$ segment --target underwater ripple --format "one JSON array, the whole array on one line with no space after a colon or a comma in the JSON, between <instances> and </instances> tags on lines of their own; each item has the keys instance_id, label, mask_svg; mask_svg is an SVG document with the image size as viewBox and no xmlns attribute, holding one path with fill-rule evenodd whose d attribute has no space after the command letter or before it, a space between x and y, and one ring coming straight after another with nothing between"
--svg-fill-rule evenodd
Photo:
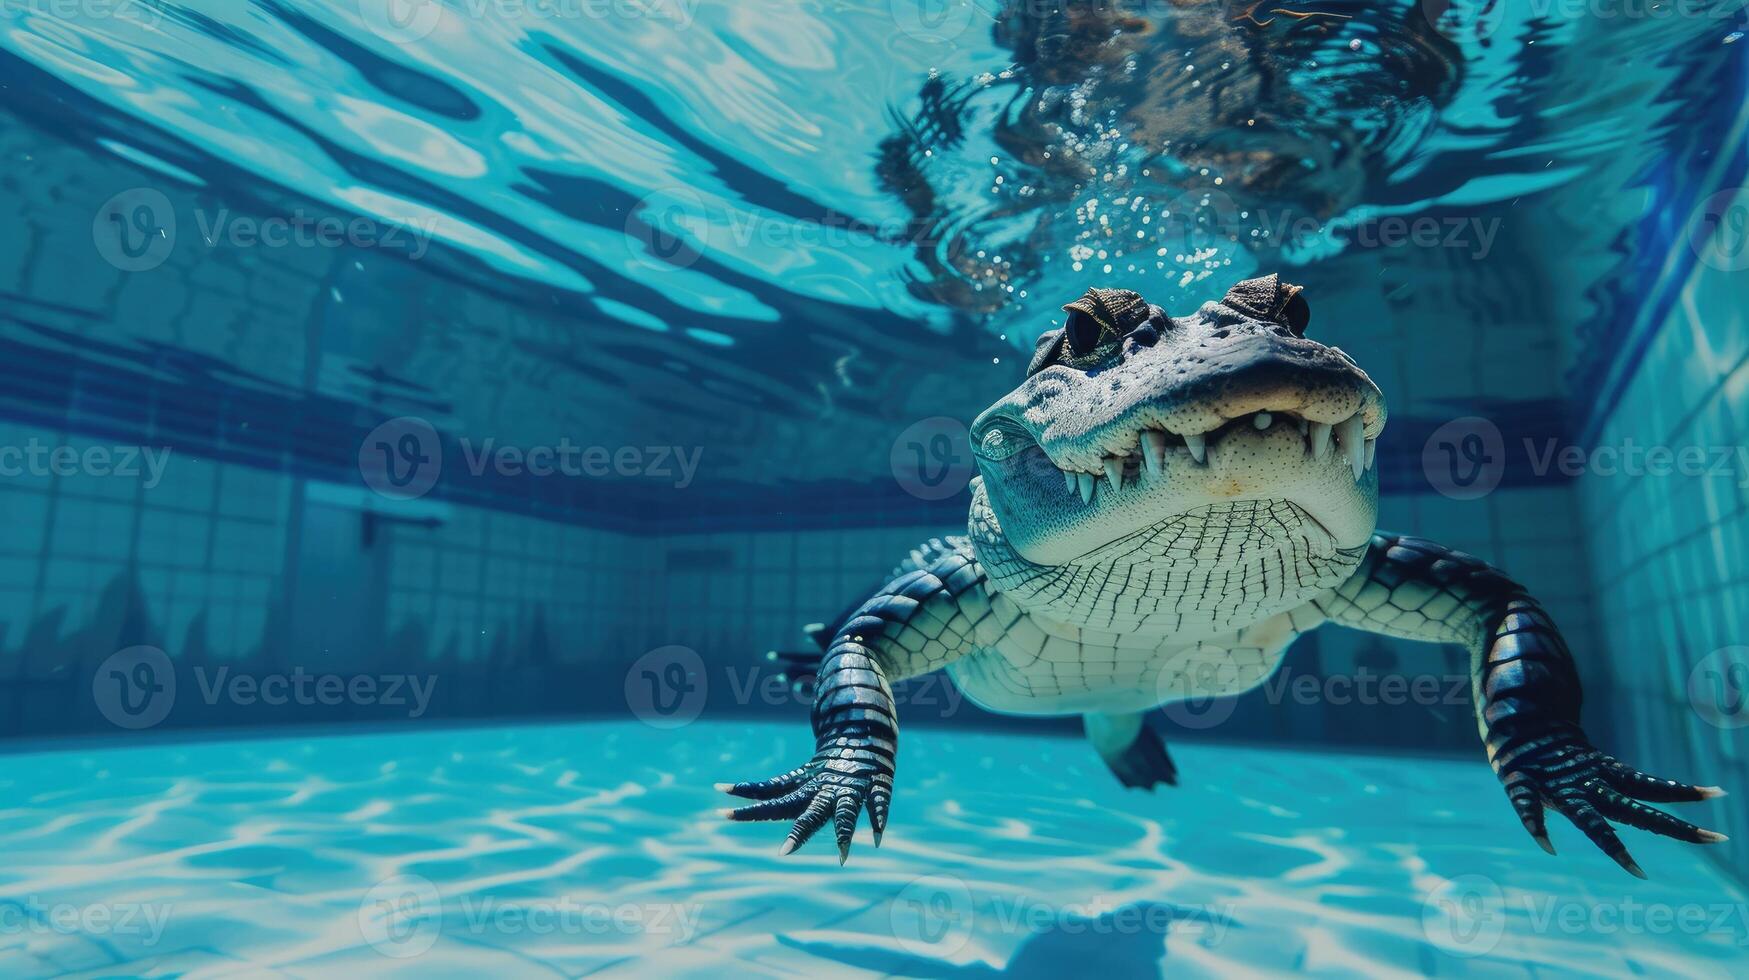
<instances>
[{"instance_id":1,"label":"underwater ripple","mask_svg":"<svg viewBox=\"0 0 1749 980\"><path fill-rule=\"evenodd\" d=\"M1116 976L1347 973L1387 976L1527 973L1623 977L1639 971L1725 976L1743 963L1749 934L1733 920L1697 933L1561 925L1596 907L1741 908L1746 897L1690 847L1639 834L1632 843L1654 881L1631 881L1563 824L1553 830L1562 857L1546 858L1524 838L1485 764L1196 745L1175 745L1185 785L1153 795L1122 790L1080 741L919 729L907 737L893 822L879 850L862 829L846 867L824 840L780 860L780 827L724 823L712 782L779 770L809 742L803 726L697 724L675 733L617 723L98 748L8 756L1 818L0 973L21 977L85 971L223 976L241 972L456 975L746 975L1059 976L1068 971ZM96 909L107 921L55 919Z\"/></svg>"}]
</instances>

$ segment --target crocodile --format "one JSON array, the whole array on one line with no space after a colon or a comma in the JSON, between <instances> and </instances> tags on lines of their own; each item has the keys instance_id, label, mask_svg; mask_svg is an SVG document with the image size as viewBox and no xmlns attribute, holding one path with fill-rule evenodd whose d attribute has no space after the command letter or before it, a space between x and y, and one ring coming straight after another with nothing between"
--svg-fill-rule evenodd
<instances>
[{"instance_id":1,"label":"crocodile","mask_svg":"<svg viewBox=\"0 0 1749 980\"><path fill-rule=\"evenodd\" d=\"M1243 692L1266 681L1296 637L1328 623L1408 640L1460 644L1470 652L1471 693L1486 755L1523 827L1547 852L1546 810L1567 818L1624 870L1645 877L1611 825L1622 824L1696 844L1725 838L1647 804L1708 800L1723 790L1652 777L1598 750L1580 726L1581 688L1572 653L1546 609L1524 587L1482 559L1415 537L1378 531L1377 441L1387 421L1385 397L1353 357L1305 336L1312 313L1302 290L1272 275L1242 282L1189 316L1172 317L1131 290L1094 288L1064 307L1063 323L1040 337L1022 383L982 413L968 430L976 464L966 533L919 548L890 581L827 632L814 672L813 758L781 776L717 787L753 803L721 811L732 821L792 820L780 853L789 855L830 821L844 863L863 810L878 847L893 796L899 730L892 684L942 669L974 703L1003 714L1081 715L1092 745L1123 784L1146 787L1175 782L1175 766L1144 715L1161 704Z\"/></svg>"}]
</instances>

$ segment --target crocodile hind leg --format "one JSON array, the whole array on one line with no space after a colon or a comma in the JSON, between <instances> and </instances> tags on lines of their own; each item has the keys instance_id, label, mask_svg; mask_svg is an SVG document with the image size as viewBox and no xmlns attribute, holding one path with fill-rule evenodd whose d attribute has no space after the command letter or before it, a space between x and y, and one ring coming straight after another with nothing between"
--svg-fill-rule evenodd
<instances>
[{"instance_id":1,"label":"crocodile hind leg","mask_svg":"<svg viewBox=\"0 0 1749 980\"><path fill-rule=\"evenodd\" d=\"M1177 770L1166 749L1163 739L1146 724L1145 713L1088 713L1083 716L1084 728L1090 741L1103 760L1124 786L1152 791L1157 784L1177 785Z\"/></svg>"},{"instance_id":2,"label":"crocodile hind leg","mask_svg":"<svg viewBox=\"0 0 1749 980\"><path fill-rule=\"evenodd\" d=\"M1722 795L1723 790L1654 777L1622 763L1593 746L1580 726L1581 688L1572 654L1547 612L1524 588L1482 560L1420 538L1375 534L1361 565L1349 580L1313 603L1331 622L1408 639L1462 644L1470 650L1472 691L1478 724L1489 759L1520 822L1541 847L1553 853L1545 828L1545 810L1561 813L1628 873L1646 877L1611 827L1612 822L1693 843L1717 843L1726 838L1645 804L1701 801Z\"/></svg>"}]
</instances>

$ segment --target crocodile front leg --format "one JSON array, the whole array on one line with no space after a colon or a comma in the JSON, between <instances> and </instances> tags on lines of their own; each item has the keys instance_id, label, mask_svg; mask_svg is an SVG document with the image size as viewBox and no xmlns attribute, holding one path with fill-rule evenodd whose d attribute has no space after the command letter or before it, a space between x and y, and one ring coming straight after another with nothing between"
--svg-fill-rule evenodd
<instances>
[{"instance_id":1,"label":"crocodile front leg","mask_svg":"<svg viewBox=\"0 0 1749 980\"><path fill-rule=\"evenodd\" d=\"M865 805L877 848L885 828L893 789L898 731L896 706L889 683L937 670L970 651L973 624L980 611L988 613L983 571L968 551L956 551L936 558L928 567L900 575L861 606L836 630L818 670L811 718L817 749L809 763L768 780L718 785L726 793L763 802L722 812L732 821L795 820L780 852L787 855L803 844L829 820L833 821L842 864L847 858L858 815Z\"/></svg>"},{"instance_id":2,"label":"crocodile front leg","mask_svg":"<svg viewBox=\"0 0 1749 980\"><path fill-rule=\"evenodd\" d=\"M1372 539L1367 557L1352 578L1314 603L1333 623L1409 639L1463 644L1471 651L1472 690L1479 726L1490 761L1523 825L1544 850L1554 853L1545 831L1545 808L1559 811L1628 872L1645 877L1610 826L1610 820L1697 844L1723 841L1725 836L1695 826L1640 802L1691 802L1722 795L1722 790L1655 778L1619 762L1592 746L1579 724L1581 689L1571 654L1548 614L1523 588L1484 561L1425 540L1380 533Z\"/></svg>"}]
</instances>

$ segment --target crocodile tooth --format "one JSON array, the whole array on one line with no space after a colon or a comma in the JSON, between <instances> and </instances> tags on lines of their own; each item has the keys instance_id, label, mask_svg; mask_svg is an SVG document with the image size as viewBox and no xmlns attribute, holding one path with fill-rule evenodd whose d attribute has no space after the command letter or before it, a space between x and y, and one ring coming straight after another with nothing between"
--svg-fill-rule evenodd
<instances>
[{"instance_id":1,"label":"crocodile tooth","mask_svg":"<svg viewBox=\"0 0 1749 980\"><path fill-rule=\"evenodd\" d=\"M1077 481L1075 472L1064 470L1062 472L1065 479L1067 491L1073 493L1077 491Z\"/></svg>"},{"instance_id":2,"label":"crocodile tooth","mask_svg":"<svg viewBox=\"0 0 1749 980\"><path fill-rule=\"evenodd\" d=\"M1199 463L1207 463L1206 435L1201 433L1196 434L1188 434L1183 437L1190 454Z\"/></svg>"},{"instance_id":3,"label":"crocodile tooth","mask_svg":"<svg viewBox=\"0 0 1749 980\"><path fill-rule=\"evenodd\" d=\"M1091 473L1079 472L1075 474L1077 480L1078 488L1084 503L1089 505L1094 494L1095 480Z\"/></svg>"},{"instance_id":4,"label":"crocodile tooth","mask_svg":"<svg viewBox=\"0 0 1749 980\"><path fill-rule=\"evenodd\" d=\"M1310 428L1309 438L1311 455L1316 459L1324 459L1328 457L1331 446L1333 427L1327 423L1312 422Z\"/></svg>"},{"instance_id":5,"label":"crocodile tooth","mask_svg":"<svg viewBox=\"0 0 1749 980\"><path fill-rule=\"evenodd\" d=\"M1375 464L1377 438L1370 438L1365 440L1365 446L1364 450L1365 460L1365 466L1367 470L1371 470Z\"/></svg>"},{"instance_id":6,"label":"crocodile tooth","mask_svg":"<svg viewBox=\"0 0 1749 980\"><path fill-rule=\"evenodd\" d=\"M1163 472L1167 441L1164 433L1158 430L1146 429L1141 432L1141 444L1145 465L1150 476L1159 477Z\"/></svg>"},{"instance_id":7,"label":"crocodile tooth","mask_svg":"<svg viewBox=\"0 0 1749 980\"><path fill-rule=\"evenodd\" d=\"M1121 488L1123 484L1124 461L1115 457L1107 456L1102 459L1104 471L1113 488Z\"/></svg>"},{"instance_id":8,"label":"crocodile tooth","mask_svg":"<svg viewBox=\"0 0 1749 980\"><path fill-rule=\"evenodd\" d=\"M1273 421L1273 417L1271 413L1267 412L1258 412L1254 418L1254 425L1257 430L1267 430L1271 425Z\"/></svg>"},{"instance_id":9,"label":"crocodile tooth","mask_svg":"<svg viewBox=\"0 0 1749 980\"><path fill-rule=\"evenodd\" d=\"M1361 413L1357 412L1348 417L1348 421L1342 423L1342 454L1348 457L1348 464L1354 468L1354 477L1356 481L1366 474L1366 420L1359 417Z\"/></svg>"}]
</instances>

